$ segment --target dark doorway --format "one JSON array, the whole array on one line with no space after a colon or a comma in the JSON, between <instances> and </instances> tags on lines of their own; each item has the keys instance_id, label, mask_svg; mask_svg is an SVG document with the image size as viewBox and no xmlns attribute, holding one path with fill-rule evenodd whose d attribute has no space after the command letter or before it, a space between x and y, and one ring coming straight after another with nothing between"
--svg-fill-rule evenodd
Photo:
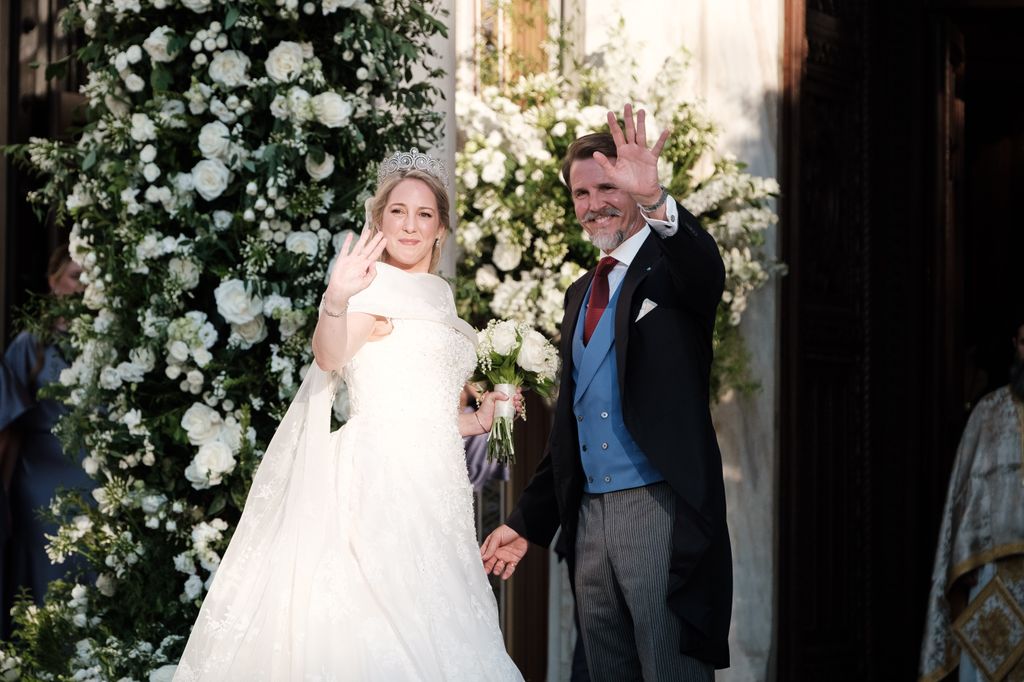
<instances>
[{"instance_id":1,"label":"dark doorway","mask_svg":"<svg viewBox=\"0 0 1024 682\"><path fill-rule=\"evenodd\" d=\"M1024 57L1019 45L1024 29L1024 3L1011 0L786 0L782 253L791 270L783 285L781 356L777 680L915 680L937 533L956 445L974 400L1007 380L1012 320L1024 310L1019 261L1024 244L1018 199L1024 195Z\"/></svg>"}]
</instances>

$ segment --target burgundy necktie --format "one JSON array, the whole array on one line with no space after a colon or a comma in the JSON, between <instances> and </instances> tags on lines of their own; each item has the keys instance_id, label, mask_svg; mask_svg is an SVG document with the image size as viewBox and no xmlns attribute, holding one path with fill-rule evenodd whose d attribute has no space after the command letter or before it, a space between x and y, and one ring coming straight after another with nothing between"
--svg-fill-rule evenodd
<instances>
[{"instance_id":1,"label":"burgundy necktie","mask_svg":"<svg viewBox=\"0 0 1024 682\"><path fill-rule=\"evenodd\" d=\"M583 337L584 344L587 344L608 304L609 294L608 274L618 262L615 258L607 256L601 258L596 268L585 318Z\"/></svg>"}]
</instances>

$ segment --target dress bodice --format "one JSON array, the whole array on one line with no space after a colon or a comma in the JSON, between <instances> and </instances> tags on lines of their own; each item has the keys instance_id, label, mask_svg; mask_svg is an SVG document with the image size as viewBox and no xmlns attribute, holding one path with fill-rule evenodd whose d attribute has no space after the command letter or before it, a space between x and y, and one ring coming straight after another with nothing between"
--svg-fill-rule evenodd
<instances>
[{"instance_id":1,"label":"dress bodice","mask_svg":"<svg viewBox=\"0 0 1024 682\"><path fill-rule=\"evenodd\" d=\"M367 342L344 369L344 377L348 385L351 419L360 418L370 422L390 424L390 428L411 432L419 430L404 428L415 423L453 423L458 410L458 397L475 364L475 333L469 325L457 317L450 287L441 277L423 273L408 273L384 264L377 264L377 276L367 289L351 298L348 310L387 317L392 323L392 331L381 339Z\"/></svg>"}]
</instances>

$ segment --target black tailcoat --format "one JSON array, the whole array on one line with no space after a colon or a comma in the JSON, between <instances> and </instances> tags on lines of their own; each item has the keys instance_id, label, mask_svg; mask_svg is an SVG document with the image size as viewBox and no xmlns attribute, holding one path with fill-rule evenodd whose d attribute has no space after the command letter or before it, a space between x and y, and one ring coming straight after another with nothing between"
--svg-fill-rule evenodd
<instances>
[{"instance_id":1,"label":"black tailcoat","mask_svg":"<svg viewBox=\"0 0 1024 682\"><path fill-rule=\"evenodd\" d=\"M677 496L667 602L682 624L681 652L722 668L729 666L728 638L732 596L731 548L727 529L721 457L709 409L709 382L715 314L724 288L724 267L715 241L685 209L679 206L679 230L666 239L652 231L627 269L615 310L615 351L625 427ZM574 569L576 531L584 478L572 405L574 393L571 343L583 300L593 275L593 269L571 285L566 293L560 349L563 365L554 422L546 453L507 524L532 542L548 546L560 525L562 529L556 549ZM643 300L649 299L657 306L636 322Z\"/></svg>"}]
</instances>

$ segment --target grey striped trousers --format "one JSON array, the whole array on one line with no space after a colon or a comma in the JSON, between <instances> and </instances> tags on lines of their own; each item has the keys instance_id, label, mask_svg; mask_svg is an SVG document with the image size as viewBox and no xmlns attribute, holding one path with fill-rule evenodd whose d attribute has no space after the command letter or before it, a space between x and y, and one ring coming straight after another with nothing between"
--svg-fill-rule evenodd
<instances>
[{"instance_id":1,"label":"grey striped trousers","mask_svg":"<svg viewBox=\"0 0 1024 682\"><path fill-rule=\"evenodd\" d=\"M680 625L666 603L675 497L667 482L652 485L597 495L584 494L581 504L576 545L576 564L574 582L581 633L591 679L597 682L710 682L715 678L711 665L679 653Z\"/></svg>"}]
</instances>

